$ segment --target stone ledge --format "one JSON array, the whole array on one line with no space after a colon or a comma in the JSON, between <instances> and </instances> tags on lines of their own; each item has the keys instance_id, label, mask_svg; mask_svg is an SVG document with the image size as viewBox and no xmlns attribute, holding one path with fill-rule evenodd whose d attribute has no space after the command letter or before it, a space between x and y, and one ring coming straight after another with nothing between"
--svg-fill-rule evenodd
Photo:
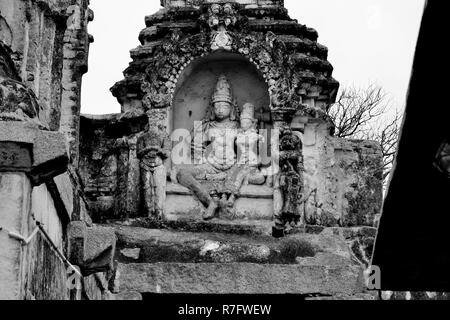
<instances>
[{"instance_id":1,"label":"stone ledge","mask_svg":"<svg viewBox=\"0 0 450 320\"><path fill-rule=\"evenodd\" d=\"M223 3L223 0L206 0L194 2L183 0L161 0L161 5L166 8L173 8L196 7L200 7L200 5L204 4ZM239 4L243 6L253 6L258 8L263 7L283 7L282 2L275 0L267 0L263 1L259 0L228 0L227 2L231 3L235 3Z\"/></svg>"},{"instance_id":2,"label":"stone ledge","mask_svg":"<svg viewBox=\"0 0 450 320\"><path fill-rule=\"evenodd\" d=\"M240 191L242 197L246 198L265 199L273 199L274 189L266 186L248 185L242 187ZM180 195L191 196L192 192L187 188L178 184L168 182L166 190L167 194Z\"/></svg>"},{"instance_id":3,"label":"stone ledge","mask_svg":"<svg viewBox=\"0 0 450 320\"><path fill-rule=\"evenodd\" d=\"M273 198L273 189L266 186L247 185L241 188L241 194L235 203L235 216L230 220L237 221L259 221L264 220L269 221L273 220L274 205ZM203 213L205 208L192 193L190 190L178 184L168 183L166 190L167 196L165 206L166 217L171 220L175 217L195 219L201 219ZM208 189L210 187L204 186Z\"/></svg>"},{"instance_id":4,"label":"stone ledge","mask_svg":"<svg viewBox=\"0 0 450 320\"><path fill-rule=\"evenodd\" d=\"M165 216L165 220L161 222L146 218L130 219L122 222L114 221L110 221L110 225L139 227L151 229L167 229L180 231L197 232L213 232L229 234L253 236L271 236L273 224L273 222L265 220L255 221L256 220L248 221L244 220L234 221L215 219L208 221L204 221L199 215L197 218L189 217L183 217L169 214Z\"/></svg>"},{"instance_id":5,"label":"stone ledge","mask_svg":"<svg viewBox=\"0 0 450 320\"><path fill-rule=\"evenodd\" d=\"M138 262L143 263L170 262L186 263L190 262L223 263L243 262L277 264L298 264L345 265L352 265L356 263L352 259L350 250L342 236L333 234L327 230L320 234L298 234L281 239L277 239L270 236L246 236L231 234L200 232L196 233L158 229L151 229L114 225L115 231L118 239L117 246L117 258L119 262L128 263Z\"/></svg>"},{"instance_id":6,"label":"stone ledge","mask_svg":"<svg viewBox=\"0 0 450 320\"><path fill-rule=\"evenodd\" d=\"M155 264L119 264L118 269L120 276L120 291L137 291L141 293L187 294L302 294L343 295L352 296L364 292L363 286L362 269L357 266L337 267L317 266L281 265L267 265L244 263L219 264L215 263L198 264L188 263L159 263Z\"/></svg>"},{"instance_id":7,"label":"stone ledge","mask_svg":"<svg viewBox=\"0 0 450 320\"><path fill-rule=\"evenodd\" d=\"M11 171L26 172L30 178L34 185L39 185L47 180L65 172L67 170L68 160L64 135L58 132L54 132L41 130L29 123L13 121L11 122L0 122L0 144L4 144L9 145L0 164L0 171ZM24 158L25 162L20 160Z\"/></svg>"}]
</instances>

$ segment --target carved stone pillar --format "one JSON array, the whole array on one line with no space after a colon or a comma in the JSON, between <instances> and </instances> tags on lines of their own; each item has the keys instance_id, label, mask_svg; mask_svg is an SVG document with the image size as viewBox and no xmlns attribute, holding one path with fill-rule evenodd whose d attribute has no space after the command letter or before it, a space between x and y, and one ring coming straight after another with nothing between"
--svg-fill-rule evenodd
<instances>
[{"instance_id":1,"label":"carved stone pillar","mask_svg":"<svg viewBox=\"0 0 450 320\"><path fill-rule=\"evenodd\" d=\"M280 140L281 135L277 135L283 133L283 138L287 138L283 130L292 130L291 125L293 119L298 109L295 107L285 107L287 108L277 109L272 111L272 115L274 128L278 134L272 136L272 157L273 159L272 168L275 168L277 173L274 177L274 219L275 225L273 228L273 237L284 237L286 223L290 221L292 212L286 212L286 201L301 198L297 191L297 186L286 186L286 176L290 176L293 174L298 175L299 183L303 184L302 170L299 166L294 165L292 173L287 172L288 168L284 166L289 161L287 158L292 158L295 162L302 161L301 156L302 150L294 150L296 144L291 147L282 145L284 142ZM301 208L295 202L293 205L298 211ZM292 132L286 135L293 135ZM301 147L301 141L299 146ZM298 160L296 158L298 154ZM297 214L301 214L299 211Z\"/></svg>"},{"instance_id":2,"label":"carved stone pillar","mask_svg":"<svg viewBox=\"0 0 450 320\"><path fill-rule=\"evenodd\" d=\"M79 137L80 121L81 95L81 89L82 77L87 71L89 46L93 39L87 32L87 26L88 22L93 20L93 13L90 9L78 4L67 7L67 14L69 17L67 21L67 28L64 35L63 62L63 76L61 80L62 86L60 130L66 136L67 148L71 163L77 167L79 160Z\"/></svg>"},{"instance_id":3,"label":"carved stone pillar","mask_svg":"<svg viewBox=\"0 0 450 320\"><path fill-rule=\"evenodd\" d=\"M137 136L133 136L128 140L129 148L129 152L128 161L129 165L128 172L128 180L126 196L127 210L127 217L135 217L139 216L139 212L141 203L140 175L140 162L137 155Z\"/></svg>"},{"instance_id":4,"label":"carved stone pillar","mask_svg":"<svg viewBox=\"0 0 450 320\"><path fill-rule=\"evenodd\" d=\"M116 148L115 148L118 160L117 169L117 188L115 198L115 218L122 218L128 215L127 203L128 185L129 163L130 150L129 149L128 142L124 139L120 139L121 141L116 141Z\"/></svg>"},{"instance_id":5,"label":"carved stone pillar","mask_svg":"<svg viewBox=\"0 0 450 320\"><path fill-rule=\"evenodd\" d=\"M22 233L25 223L23 223L24 219L28 216L30 208L31 190L31 182L24 172L0 172L0 239L1 243L0 250L0 283L2 287L0 291L0 300L16 300L23 299L23 293L21 292L22 284L20 265L22 246L20 242L15 239L10 237L7 230L14 230L14 232ZM5 155L2 151L0 156L4 161Z\"/></svg>"},{"instance_id":6,"label":"carved stone pillar","mask_svg":"<svg viewBox=\"0 0 450 320\"><path fill-rule=\"evenodd\" d=\"M31 195L33 188L66 171L67 167L67 156L65 150L65 142L62 134L40 130L33 125L23 122L0 122L0 257L0 299L23 299L27 296L24 291L26 268L25 257L26 251L22 245L21 239L13 235L28 237L30 233L29 224L31 220Z\"/></svg>"}]
</instances>

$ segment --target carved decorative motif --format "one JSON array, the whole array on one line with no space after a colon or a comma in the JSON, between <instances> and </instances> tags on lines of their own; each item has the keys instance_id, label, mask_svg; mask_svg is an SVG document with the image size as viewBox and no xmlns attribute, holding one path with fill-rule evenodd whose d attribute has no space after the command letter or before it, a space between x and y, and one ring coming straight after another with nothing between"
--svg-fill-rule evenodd
<instances>
[{"instance_id":1,"label":"carved decorative motif","mask_svg":"<svg viewBox=\"0 0 450 320\"><path fill-rule=\"evenodd\" d=\"M300 137L288 128L283 128L280 133L280 154L279 158L280 168L280 173L278 177L279 185L283 199L283 204L282 209L279 215L275 217L275 226L273 232L274 236L282 236L286 227L295 226L302 222L302 218L300 203L302 201L304 192L303 167L302 142Z\"/></svg>"},{"instance_id":2,"label":"carved decorative motif","mask_svg":"<svg viewBox=\"0 0 450 320\"><path fill-rule=\"evenodd\" d=\"M40 110L37 98L32 90L19 81L20 79L17 73L7 48L2 43L0 46L0 121L25 121L33 124L42 129L46 129L39 120L39 112Z\"/></svg>"},{"instance_id":3,"label":"carved decorative motif","mask_svg":"<svg viewBox=\"0 0 450 320\"><path fill-rule=\"evenodd\" d=\"M217 3L209 6L207 16L205 17L208 23L209 27L213 29L218 30L222 27L226 29L230 26L234 26L238 20L238 14L234 7L232 3L219 4Z\"/></svg>"},{"instance_id":4,"label":"carved decorative motif","mask_svg":"<svg viewBox=\"0 0 450 320\"><path fill-rule=\"evenodd\" d=\"M211 49L208 44L211 36L202 33L176 41L170 38L165 40L163 44L157 49L151 62L146 69L146 76L141 86L144 93L143 104L146 110L170 107L178 80L184 69L194 60L205 56L211 53ZM300 100L291 83L292 70L288 70L288 65L283 54L283 44L271 36L265 36L254 34L248 35L233 33L233 42L231 48L231 52L243 55L256 66L263 76L269 87L273 108L282 108L286 105L295 103Z\"/></svg>"},{"instance_id":5,"label":"carved decorative motif","mask_svg":"<svg viewBox=\"0 0 450 320\"><path fill-rule=\"evenodd\" d=\"M228 32L229 28L235 26L238 21L239 17L237 12L233 4L229 3L223 4L213 4L208 7L208 13L201 18L202 19L207 22L212 31L211 40L211 50L214 51L221 49L228 51L232 51L232 46L233 40L232 35Z\"/></svg>"}]
</instances>

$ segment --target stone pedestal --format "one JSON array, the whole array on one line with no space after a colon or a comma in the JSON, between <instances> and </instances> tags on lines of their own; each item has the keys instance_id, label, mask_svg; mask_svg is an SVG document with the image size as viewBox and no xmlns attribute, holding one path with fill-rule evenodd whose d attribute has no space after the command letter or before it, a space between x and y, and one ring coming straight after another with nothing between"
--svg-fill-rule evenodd
<instances>
[{"instance_id":1,"label":"stone pedestal","mask_svg":"<svg viewBox=\"0 0 450 320\"><path fill-rule=\"evenodd\" d=\"M271 221L273 218L273 188L262 186L247 185L240 190L241 194L235 205L236 215L236 219L253 220L262 220ZM205 209L203 205L193 196L190 190L178 184L168 183L167 188L167 195L165 212L168 217L177 216L183 218L201 219L202 213Z\"/></svg>"}]
</instances>

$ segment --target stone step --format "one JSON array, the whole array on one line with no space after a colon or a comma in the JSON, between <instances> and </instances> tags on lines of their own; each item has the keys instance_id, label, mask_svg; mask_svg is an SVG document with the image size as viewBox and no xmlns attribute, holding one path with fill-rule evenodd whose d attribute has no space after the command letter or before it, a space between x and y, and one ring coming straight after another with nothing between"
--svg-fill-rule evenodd
<instances>
[{"instance_id":1,"label":"stone step","mask_svg":"<svg viewBox=\"0 0 450 320\"><path fill-rule=\"evenodd\" d=\"M106 224L111 225L117 225L139 227L153 229L164 229L191 232L207 232L231 234L253 236L271 236L274 223L273 221L262 220L258 221L254 220L241 220L235 221L229 220L215 219L207 221L203 220L200 215L195 217L187 215L182 216L167 214L164 221L159 221L149 218L143 218L129 219L122 221L107 221Z\"/></svg>"},{"instance_id":2,"label":"stone step","mask_svg":"<svg viewBox=\"0 0 450 320\"><path fill-rule=\"evenodd\" d=\"M152 264L142 263L118 264L118 279L120 291L136 291L142 293L179 294L314 294L335 296L340 295L353 296L364 292L363 285L363 278L361 268L357 266L290 265L274 264L228 263L158 263Z\"/></svg>"},{"instance_id":3,"label":"stone step","mask_svg":"<svg viewBox=\"0 0 450 320\"><path fill-rule=\"evenodd\" d=\"M296 263L296 258L303 258L314 257L318 254L331 254L334 258L332 263L346 265L353 265L351 251L342 235L334 233L332 229L327 229L319 234L295 234L279 240L269 236L252 236L207 232L184 232L160 229L150 229L131 226L113 225L117 236L117 261L124 263L131 263L135 262L144 263L169 262L194 263L225 263L244 262L268 264L285 264Z\"/></svg>"}]
</instances>

